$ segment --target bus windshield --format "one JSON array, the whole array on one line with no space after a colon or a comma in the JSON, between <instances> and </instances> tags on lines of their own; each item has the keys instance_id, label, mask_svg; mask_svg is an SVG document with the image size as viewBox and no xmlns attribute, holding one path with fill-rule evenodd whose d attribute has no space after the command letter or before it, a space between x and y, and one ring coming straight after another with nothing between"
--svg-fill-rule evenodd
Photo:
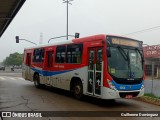
<instances>
[{"instance_id":1,"label":"bus windshield","mask_svg":"<svg viewBox=\"0 0 160 120\"><path fill-rule=\"evenodd\" d=\"M118 47L111 47L109 48L111 53L111 55L112 56L108 57L108 72L113 76L117 78L142 78L143 76L143 60L142 51L137 49L138 48L134 49L124 48L120 46L116 46Z\"/></svg>"}]
</instances>

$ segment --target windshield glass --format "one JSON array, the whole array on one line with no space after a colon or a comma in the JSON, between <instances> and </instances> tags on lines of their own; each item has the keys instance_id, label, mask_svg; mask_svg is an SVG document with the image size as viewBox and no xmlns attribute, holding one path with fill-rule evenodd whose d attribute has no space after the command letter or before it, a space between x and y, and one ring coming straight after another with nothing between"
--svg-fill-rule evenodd
<instances>
[{"instance_id":1,"label":"windshield glass","mask_svg":"<svg viewBox=\"0 0 160 120\"><path fill-rule=\"evenodd\" d=\"M126 49L125 47L125 49L121 47L110 47L111 55L112 56L108 57L108 72L113 76L119 78L142 78L143 74L143 70L142 59L141 51L139 51L136 49Z\"/></svg>"}]
</instances>

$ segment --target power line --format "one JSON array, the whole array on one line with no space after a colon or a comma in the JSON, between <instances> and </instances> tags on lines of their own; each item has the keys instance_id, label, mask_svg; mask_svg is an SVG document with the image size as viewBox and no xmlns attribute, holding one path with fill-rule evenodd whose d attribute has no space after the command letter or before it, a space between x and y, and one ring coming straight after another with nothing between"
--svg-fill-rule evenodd
<instances>
[{"instance_id":1,"label":"power line","mask_svg":"<svg viewBox=\"0 0 160 120\"><path fill-rule=\"evenodd\" d=\"M137 31L125 34L124 33L125 36L130 35L138 34L143 33L148 31L152 31L156 29L160 29L160 26L158 26L150 28Z\"/></svg>"}]
</instances>

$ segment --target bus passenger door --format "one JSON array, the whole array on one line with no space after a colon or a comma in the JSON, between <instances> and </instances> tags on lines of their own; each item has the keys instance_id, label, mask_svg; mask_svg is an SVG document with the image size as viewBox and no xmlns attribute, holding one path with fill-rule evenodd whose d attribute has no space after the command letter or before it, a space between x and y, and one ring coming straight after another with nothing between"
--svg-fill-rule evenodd
<instances>
[{"instance_id":1,"label":"bus passenger door","mask_svg":"<svg viewBox=\"0 0 160 120\"><path fill-rule=\"evenodd\" d=\"M102 81L103 83L103 67L102 52L103 52L101 47L96 47L98 48L90 48L88 51L88 75L87 90L88 93L95 96L100 96L101 94L101 88L103 84Z\"/></svg>"},{"instance_id":2,"label":"bus passenger door","mask_svg":"<svg viewBox=\"0 0 160 120\"><path fill-rule=\"evenodd\" d=\"M26 68L25 73L25 78L28 80L32 80L30 79L31 77L30 71L31 67L31 53L27 53L26 60L26 66L25 70Z\"/></svg>"},{"instance_id":3,"label":"bus passenger door","mask_svg":"<svg viewBox=\"0 0 160 120\"><path fill-rule=\"evenodd\" d=\"M47 79L46 84L51 85L53 85L53 82L51 78L52 76L53 60L54 60L54 52L52 51L47 51Z\"/></svg>"}]
</instances>

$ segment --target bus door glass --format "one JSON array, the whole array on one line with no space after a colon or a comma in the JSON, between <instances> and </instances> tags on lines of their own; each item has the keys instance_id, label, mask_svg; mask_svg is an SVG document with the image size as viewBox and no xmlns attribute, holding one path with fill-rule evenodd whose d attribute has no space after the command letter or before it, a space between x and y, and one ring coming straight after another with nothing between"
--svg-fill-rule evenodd
<instances>
[{"instance_id":1,"label":"bus door glass","mask_svg":"<svg viewBox=\"0 0 160 120\"><path fill-rule=\"evenodd\" d=\"M47 65L48 68L52 68L53 66L53 58L54 56L53 51L48 51L47 54L48 58Z\"/></svg>"},{"instance_id":2,"label":"bus door glass","mask_svg":"<svg viewBox=\"0 0 160 120\"><path fill-rule=\"evenodd\" d=\"M27 66L25 71L26 73L25 74L27 79L30 80L30 71L31 67L30 69L31 65L31 53L27 53L26 60L26 64Z\"/></svg>"},{"instance_id":3,"label":"bus door glass","mask_svg":"<svg viewBox=\"0 0 160 120\"><path fill-rule=\"evenodd\" d=\"M51 80L52 70L51 70L53 67L54 53L53 51L47 51L47 72L48 70L47 74L48 78L47 80L47 84L51 84L52 85L53 84Z\"/></svg>"},{"instance_id":4,"label":"bus door glass","mask_svg":"<svg viewBox=\"0 0 160 120\"><path fill-rule=\"evenodd\" d=\"M103 84L102 85L103 79L103 67L102 52L102 48L98 48L100 47L96 48L90 48L88 51L88 77L87 89L88 93L93 95L97 96L101 95L101 87Z\"/></svg>"}]
</instances>

